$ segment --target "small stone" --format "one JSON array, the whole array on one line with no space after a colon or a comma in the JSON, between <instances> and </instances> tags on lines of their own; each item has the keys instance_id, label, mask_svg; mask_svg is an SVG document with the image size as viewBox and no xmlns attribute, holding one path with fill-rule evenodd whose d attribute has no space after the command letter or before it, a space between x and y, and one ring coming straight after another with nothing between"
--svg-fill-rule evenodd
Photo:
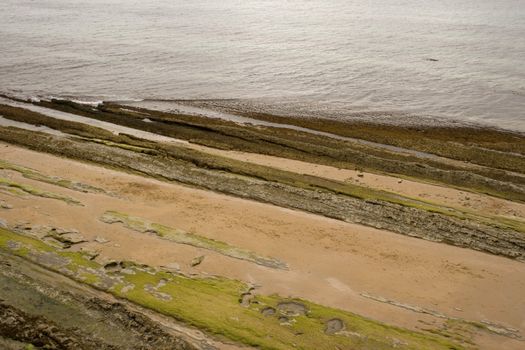
<instances>
[{"instance_id":1,"label":"small stone","mask_svg":"<svg viewBox=\"0 0 525 350\"><path fill-rule=\"evenodd\" d=\"M117 261L110 261L104 265L104 269L107 271L112 272L120 272L122 268L121 265L121 263Z\"/></svg>"},{"instance_id":2,"label":"small stone","mask_svg":"<svg viewBox=\"0 0 525 350\"><path fill-rule=\"evenodd\" d=\"M85 251L86 257L88 260L92 261L96 259L100 254L100 252L96 251Z\"/></svg>"},{"instance_id":3,"label":"small stone","mask_svg":"<svg viewBox=\"0 0 525 350\"><path fill-rule=\"evenodd\" d=\"M169 280L167 280L163 278L163 279L160 280L156 287L157 289L162 287L166 285L168 281Z\"/></svg>"},{"instance_id":4,"label":"small stone","mask_svg":"<svg viewBox=\"0 0 525 350\"><path fill-rule=\"evenodd\" d=\"M251 301L254 297L250 292L246 292L246 293L241 294L241 296L239 300L240 304L244 307L248 307L249 306Z\"/></svg>"},{"instance_id":5,"label":"small stone","mask_svg":"<svg viewBox=\"0 0 525 350\"><path fill-rule=\"evenodd\" d=\"M297 316L304 315L308 313L308 311L307 307L303 304L295 301L283 301L285 302L281 302L277 305L277 309L283 314L289 316Z\"/></svg>"},{"instance_id":6,"label":"small stone","mask_svg":"<svg viewBox=\"0 0 525 350\"><path fill-rule=\"evenodd\" d=\"M325 325L325 333L331 335L337 333L341 331L345 328L345 325L343 321L337 318L333 318L333 319L328 320Z\"/></svg>"},{"instance_id":7,"label":"small stone","mask_svg":"<svg viewBox=\"0 0 525 350\"><path fill-rule=\"evenodd\" d=\"M275 308L271 307L265 307L265 308L261 310L261 312L263 315L267 317L275 315L276 311Z\"/></svg>"},{"instance_id":8,"label":"small stone","mask_svg":"<svg viewBox=\"0 0 525 350\"><path fill-rule=\"evenodd\" d=\"M193 267L200 265L203 261L205 257L206 256L203 255L193 258L190 264Z\"/></svg>"},{"instance_id":9,"label":"small stone","mask_svg":"<svg viewBox=\"0 0 525 350\"><path fill-rule=\"evenodd\" d=\"M73 232L69 233L65 233L60 236L65 240L66 240L72 244L76 244L80 243L87 242L85 238L80 234L78 233Z\"/></svg>"},{"instance_id":10,"label":"small stone","mask_svg":"<svg viewBox=\"0 0 525 350\"><path fill-rule=\"evenodd\" d=\"M172 262L174 263L170 263L164 266L163 267L168 270L172 271L176 271L176 272L180 271L180 265L178 263Z\"/></svg>"},{"instance_id":11,"label":"small stone","mask_svg":"<svg viewBox=\"0 0 525 350\"><path fill-rule=\"evenodd\" d=\"M110 241L102 237L98 236L93 240L96 242L102 244L107 243Z\"/></svg>"},{"instance_id":12,"label":"small stone","mask_svg":"<svg viewBox=\"0 0 525 350\"><path fill-rule=\"evenodd\" d=\"M135 285L134 284L130 284L125 286L121 289L121 293L125 293L124 294L134 289Z\"/></svg>"},{"instance_id":13,"label":"small stone","mask_svg":"<svg viewBox=\"0 0 525 350\"><path fill-rule=\"evenodd\" d=\"M13 209L13 206L3 201L1 202L0 203L0 207L3 209Z\"/></svg>"},{"instance_id":14,"label":"small stone","mask_svg":"<svg viewBox=\"0 0 525 350\"><path fill-rule=\"evenodd\" d=\"M32 225L28 222L19 222L15 227L15 229L20 230L28 231L32 229Z\"/></svg>"},{"instance_id":15,"label":"small stone","mask_svg":"<svg viewBox=\"0 0 525 350\"><path fill-rule=\"evenodd\" d=\"M16 250L20 249L21 245L19 242L12 241L8 241L7 243L7 247L12 250Z\"/></svg>"},{"instance_id":16,"label":"small stone","mask_svg":"<svg viewBox=\"0 0 525 350\"><path fill-rule=\"evenodd\" d=\"M289 322L289 318L285 316L280 316L278 319L281 324L287 324Z\"/></svg>"}]
</instances>

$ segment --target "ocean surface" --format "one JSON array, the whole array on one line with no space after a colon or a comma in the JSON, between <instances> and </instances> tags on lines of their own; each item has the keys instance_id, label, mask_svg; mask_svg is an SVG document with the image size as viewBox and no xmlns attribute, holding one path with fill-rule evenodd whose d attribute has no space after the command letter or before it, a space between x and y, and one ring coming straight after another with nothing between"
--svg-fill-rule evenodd
<instances>
[{"instance_id":1,"label":"ocean surface","mask_svg":"<svg viewBox=\"0 0 525 350\"><path fill-rule=\"evenodd\" d=\"M332 110L354 112L409 114L416 118L430 116L485 123L525 132L525 0L182 0L0 0L0 92L22 96L65 97L81 100L204 99L246 99L272 104L318 108L320 117Z\"/></svg>"}]
</instances>

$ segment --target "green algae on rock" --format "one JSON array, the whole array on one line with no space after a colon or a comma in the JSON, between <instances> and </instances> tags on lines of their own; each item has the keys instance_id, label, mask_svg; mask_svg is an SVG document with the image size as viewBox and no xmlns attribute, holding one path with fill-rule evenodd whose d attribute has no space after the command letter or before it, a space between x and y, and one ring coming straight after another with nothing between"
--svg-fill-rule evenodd
<instances>
[{"instance_id":1,"label":"green algae on rock","mask_svg":"<svg viewBox=\"0 0 525 350\"><path fill-rule=\"evenodd\" d=\"M118 300L105 292L96 290L88 285L91 281L86 280L84 284L35 264L27 260L0 249L0 336L0 348L16 350L25 349L61 349L104 350L127 349L157 350L161 349L182 350L214 350L209 338L194 338L189 328L164 316L162 325L154 320L159 315L123 300ZM26 343L26 347L21 346L5 347L5 341ZM172 324L177 327L177 332L164 327Z\"/></svg>"},{"instance_id":2,"label":"green algae on rock","mask_svg":"<svg viewBox=\"0 0 525 350\"><path fill-rule=\"evenodd\" d=\"M80 253L63 251L38 240L0 228L0 250L21 257L62 274L181 321L222 338L262 349L332 349L336 348L369 349L395 349L418 350L465 349L463 345L453 342L440 335L413 331L383 324L352 313L323 306L300 299L284 299L276 295L254 295L247 306L239 304L239 295L248 288L243 282L218 277L212 278L190 278L180 274L161 271L139 265L130 265L126 274L116 271L106 271L102 265L87 259ZM331 327L332 332L325 332L333 319L340 320L344 327ZM273 314L263 313L268 307L276 310Z\"/></svg>"},{"instance_id":3,"label":"green algae on rock","mask_svg":"<svg viewBox=\"0 0 525 350\"><path fill-rule=\"evenodd\" d=\"M143 233L152 233L161 238L175 242L213 251L226 256L255 263L262 266L279 269L288 269L287 264L274 258L260 256L253 252L232 246L224 242L211 239L192 233L187 232L156 223L153 223L145 219L131 216L126 214L113 211L108 211L101 216L101 221L110 224L117 223L121 223L126 227L135 231Z\"/></svg>"},{"instance_id":4,"label":"green algae on rock","mask_svg":"<svg viewBox=\"0 0 525 350\"><path fill-rule=\"evenodd\" d=\"M5 160L0 160L0 169L15 171L19 173L24 177L29 179L54 185L77 191L85 193L100 193L109 194L108 192L100 188L86 184L54 176L49 176L38 171L30 168L25 167L9 162Z\"/></svg>"},{"instance_id":5,"label":"green algae on rock","mask_svg":"<svg viewBox=\"0 0 525 350\"><path fill-rule=\"evenodd\" d=\"M4 188L10 192L14 194L21 195L29 194L29 195L58 200L62 201L68 204L75 205L84 206L81 202L73 198L63 195L47 191L42 190L35 187L24 184L18 183L5 178L0 178L0 188Z\"/></svg>"}]
</instances>

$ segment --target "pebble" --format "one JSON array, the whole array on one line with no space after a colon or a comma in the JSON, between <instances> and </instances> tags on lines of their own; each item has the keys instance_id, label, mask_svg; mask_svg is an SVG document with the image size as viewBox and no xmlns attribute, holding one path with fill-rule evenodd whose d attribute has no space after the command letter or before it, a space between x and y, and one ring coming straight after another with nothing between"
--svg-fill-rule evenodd
<instances>
[{"instance_id":1,"label":"pebble","mask_svg":"<svg viewBox=\"0 0 525 350\"><path fill-rule=\"evenodd\" d=\"M0 207L3 209L13 209L13 206L9 204L4 201L0 201Z\"/></svg>"},{"instance_id":2,"label":"pebble","mask_svg":"<svg viewBox=\"0 0 525 350\"><path fill-rule=\"evenodd\" d=\"M173 262L175 263L170 263L165 266L165 268L169 269L170 270L176 271L180 271L180 264Z\"/></svg>"},{"instance_id":3,"label":"pebble","mask_svg":"<svg viewBox=\"0 0 525 350\"><path fill-rule=\"evenodd\" d=\"M107 243L110 241L102 237L98 236L94 239L95 242L100 243L102 244Z\"/></svg>"},{"instance_id":4,"label":"pebble","mask_svg":"<svg viewBox=\"0 0 525 350\"><path fill-rule=\"evenodd\" d=\"M200 256L193 258L190 264L193 268L194 267L201 264L205 257L203 254L202 256Z\"/></svg>"}]
</instances>

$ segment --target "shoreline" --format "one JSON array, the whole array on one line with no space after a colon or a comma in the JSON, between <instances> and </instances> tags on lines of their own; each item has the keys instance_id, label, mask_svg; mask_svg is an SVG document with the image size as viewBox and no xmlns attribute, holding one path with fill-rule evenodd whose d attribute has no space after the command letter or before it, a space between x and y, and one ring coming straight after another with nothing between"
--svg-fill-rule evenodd
<instances>
[{"instance_id":1,"label":"shoreline","mask_svg":"<svg viewBox=\"0 0 525 350\"><path fill-rule=\"evenodd\" d=\"M23 94L0 92L0 97L14 101L38 103L42 101L63 100L82 105L96 106L104 103L122 105L129 105L137 107L149 105L151 109L162 111L175 111L177 107L188 107L198 109L202 109L200 115L212 118L225 113L224 119L231 117L246 120L252 119L256 123L279 121L270 117L276 117L293 120L319 120L323 122L350 125L357 123L373 124L397 127L418 127L427 128L442 127L476 129L481 130L485 129L525 136L525 129L517 130L514 124L506 127L498 126L496 122L486 122L482 120L465 120L458 117L416 114L399 110L352 111L342 108L330 108L330 104L326 102L327 106L321 107L318 103L308 104L295 101L288 103L284 100L261 98L175 98L170 99L156 98L119 98L99 96L95 98L57 94L53 95L37 95L33 97ZM165 104L165 106L154 108L150 106L156 103ZM292 127L297 125L290 123Z\"/></svg>"},{"instance_id":2,"label":"shoreline","mask_svg":"<svg viewBox=\"0 0 525 350\"><path fill-rule=\"evenodd\" d=\"M459 118L440 116L420 115L408 112L396 111L361 111L331 110L329 106L316 110L312 105L296 106L293 102L286 108L286 103L282 101L278 104L272 104L272 100L260 99L239 99L235 98L225 99L157 99L143 98L145 99L128 100L110 99L97 101L101 103L108 103L138 105L144 104L165 103L168 109L171 104L205 109L210 113L217 112L231 113L238 116L249 115L259 121L267 121L265 117L275 117L295 119L318 120L329 123L331 122L351 125L355 123L365 123L397 127L418 127L427 128L440 127L482 129L490 129L503 132L513 133L521 135L525 134L525 129L521 131L514 130L509 127L499 127L495 124L481 121L463 120ZM76 102L83 103L81 100Z\"/></svg>"}]
</instances>

